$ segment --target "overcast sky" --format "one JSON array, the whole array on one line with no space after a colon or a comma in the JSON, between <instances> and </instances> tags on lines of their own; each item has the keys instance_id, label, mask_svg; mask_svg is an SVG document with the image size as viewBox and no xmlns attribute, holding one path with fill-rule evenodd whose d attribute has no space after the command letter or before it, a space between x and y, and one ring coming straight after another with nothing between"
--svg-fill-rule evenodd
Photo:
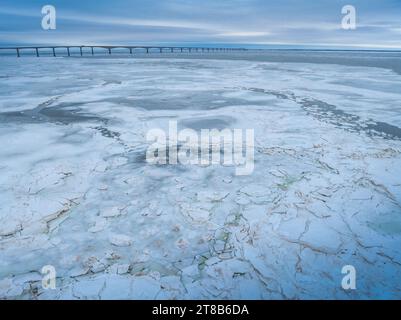
<instances>
[{"instance_id":1,"label":"overcast sky","mask_svg":"<svg viewBox=\"0 0 401 320\"><path fill-rule=\"evenodd\" d=\"M401 48L401 0L311 0L305 1L295 0L154 0L49 0L0 0L0 45L49 44L91 45L124 44L218 45L239 45L243 47L260 46L264 47L275 46L317 47L326 46L333 48L357 47L368 48ZM57 13L57 29L44 31L41 26L41 7L47 4L55 6ZM341 25L342 15L341 8L348 4L355 6L357 13L357 30L342 30Z\"/></svg>"}]
</instances>

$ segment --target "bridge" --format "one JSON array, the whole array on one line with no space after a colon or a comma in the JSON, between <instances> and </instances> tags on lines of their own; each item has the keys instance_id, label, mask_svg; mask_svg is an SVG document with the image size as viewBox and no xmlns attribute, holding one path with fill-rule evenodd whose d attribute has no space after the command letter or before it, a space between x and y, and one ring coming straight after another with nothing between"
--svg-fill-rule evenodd
<instances>
[{"instance_id":1,"label":"bridge","mask_svg":"<svg viewBox=\"0 0 401 320\"><path fill-rule=\"evenodd\" d=\"M201 47L187 47L165 46L88 46L84 45L80 46L31 46L9 47L0 47L0 55L2 50L15 51L17 57L21 57L23 51L29 50L34 52L39 58L44 49L50 50L51 54L56 58L57 54L65 56L59 52L62 48L65 55L72 56L71 49L79 49L79 55L84 57L84 54L93 56L95 53L95 49L101 49L103 54L104 53L111 55L113 50L118 49L126 49L126 53L131 55L135 53L135 51L141 50L141 52L149 54L152 50L160 53L167 52L172 52L170 53L179 52L222 52L241 51L245 51L248 49L240 48L231 48ZM84 49L90 49L90 52L85 52Z\"/></svg>"}]
</instances>

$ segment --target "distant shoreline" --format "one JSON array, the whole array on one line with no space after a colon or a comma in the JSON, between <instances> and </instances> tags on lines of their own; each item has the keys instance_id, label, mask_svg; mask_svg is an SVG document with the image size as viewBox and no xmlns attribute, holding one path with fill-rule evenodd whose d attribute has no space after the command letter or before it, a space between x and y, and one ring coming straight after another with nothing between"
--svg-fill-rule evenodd
<instances>
[{"instance_id":1,"label":"distant shoreline","mask_svg":"<svg viewBox=\"0 0 401 320\"><path fill-rule=\"evenodd\" d=\"M301 63L324 64L332 64L343 65L353 67L373 67L391 70L397 74L401 74L401 51L367 50L335 50L319 49L315 50L307 49L250 49L245 51L241 51L191 52L178 52L171 53L166 51L162 53L154 51L149 53L139 52L135 52L131 54L123 49L114 49L113 54L109 55L107 52L97 51L93 57L86 47L82 57L78 49L71 50L71 58L117 59L126 58L130 59L135 58L161 59L165 58L174 59L206 59L229 60L237 60L267 62L280 63ZM41 57L52 57L52 50L41 50ZM0 52L0 57L16 57L14 52ZM22 54L21 57L33 57L36 59L35 53L27 51ZM69 57L61 50L57 52L58 57Z\"/></svg>"}]
</instances>

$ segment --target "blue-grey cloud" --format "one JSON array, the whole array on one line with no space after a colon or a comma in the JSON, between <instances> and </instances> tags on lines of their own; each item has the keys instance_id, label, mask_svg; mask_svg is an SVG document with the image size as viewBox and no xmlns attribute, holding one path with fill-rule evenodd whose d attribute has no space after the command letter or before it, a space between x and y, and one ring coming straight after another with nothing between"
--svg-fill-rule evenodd
<instances>
[{"instance_id":1,"label":"blue-grey cloud","mask_svg":"<svg viewBox=\"0 0 401 320\"><path fill-rule=\"evenodd\" d=\"M280 45L346 47L383 48L401 48L401 0L321 0L311 1L289 0L274 1L260 0L129 0L92 0L86 1L68 0L50 0L46 3L36 0L24 0L18 1L2 0L0 11L0 45L29 44L118 44L155 43L232 44L268 46ZM57 10L57 30L45 31L41 29L41 9L44 4L54 5ZM348 4L355 5L357 12L357 30L341 30L341 8Z\"/></svg>"}]
</instances>

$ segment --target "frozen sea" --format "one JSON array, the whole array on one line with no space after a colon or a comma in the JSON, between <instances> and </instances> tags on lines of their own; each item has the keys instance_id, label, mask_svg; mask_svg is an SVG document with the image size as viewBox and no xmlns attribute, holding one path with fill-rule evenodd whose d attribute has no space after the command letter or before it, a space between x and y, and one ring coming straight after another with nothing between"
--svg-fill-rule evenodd
<instances>
[{"instance_id":1,"label":"frozen sea","mask_svg":"<svg viewBox=\"0 0 401 320\"><path fill-rule=\"evenodd\" d=\"M9 299L401 299L401 52L311 52L273 51L267 52L144 55L58 58L0 56L0 267L0 298ZM169 120L177 120L181 128L251 128L255 130L255 170L250 176L237 176L231 166L151 165L145 161L147 131L154 128L167 128ZM42 266L55 267L57 276L55 289L42 288ZM356 269L356 290L344 290L342 268L349 265Z\"/></svg>"}]
</instances>

